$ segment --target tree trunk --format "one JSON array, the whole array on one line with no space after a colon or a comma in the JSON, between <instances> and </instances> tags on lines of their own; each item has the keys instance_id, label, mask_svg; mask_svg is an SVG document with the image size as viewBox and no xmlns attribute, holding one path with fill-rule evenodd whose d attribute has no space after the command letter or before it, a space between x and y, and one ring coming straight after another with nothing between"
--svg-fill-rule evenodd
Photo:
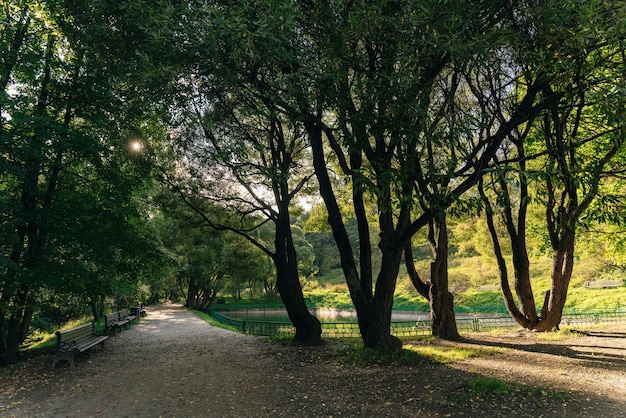
<instances>
[{"instance_id":1,"label":"tree trunk","mask_svg":"<svg viewBox=\"0 0 626 418\"><path fill-rule=\"evenodd\" d=\"M395 249L381 232L381 246L382 258L381 269L377 279L371 313L369 320L365 325L365 333L363 336L364 346L384 351L402 349L402 344L401 340L391 334L391 317L394 293L402 255L402 251Z\"/></svg>"},{"instance_id":2,"label":"tree trunk","mask_svg":"<svg viewBox=\"0 0 626 418\"><path fill-rule=\"evenodd\" d=\"M13 364L19 361L19 334L21 321L22 311L18 310L19 311L14 311L13 315L9 318L8 325L6 341L6 349L5 360L7 364Z\"/></svg>"},{"instance_id":3,"label":"tree trunk","mask_svg":"<svg viewBox=\"0 0 626 418\"><path fill-rule=\"evenodd\" d=\"M3 312L0 309L0 367L9 365L7 361L6 356L7 351L5 335L7 335L6 329L8 325Z\"/></svg>"},{"instance_id":4,"label":"tree trunk","mask_svg":"<svg viewBox=\"0 0 626 418\"><path fill-rule=\"evenodd\" d=\"M516 305L509 283L508 270L494 221L494 210L484 191L483 182L480 181L478 187L479 192L484 203L486 219L494 250L500 275L500 283L505 305L512 318L522 327L530 329L538 321L530 279L529 265L525 242L525 234L518 233L513 222L510 204L504 211L504 219L511 242L515 281L515 291L519 302L522 307L522 312ZM523 223L526 215L518 216L518 226L525 230ZM507 190L507 185L501 182L502 190ZM520 200L524 200L525 194ZM520 211L525 210L521 206ZM527 189L523 188L522 192Z\"/></svg>"},{"instance_id":5,"label":"tree trunk","mask_svg":"<svg viewBox=\"0 0 626 418\"><path fill-rule=\"evenodd\" d=\"M187 291L186 302L186 306L191 309L196 309L196 302L198 295L198 288L195 283L194 279L190 279L189 282Z\"/></svg>"},{"instance_id":6,"label":"tree trunk","mask_svg":"<svg viewBox=\"0 0 626 418\"><path fill-rule=\"evenodd\" d=\"M94 318L94 321L97 322L99 318L99 314L98 312L97 305L93 300L90 304L93 318Z\"/></svg>"},{"instance_id":7,"label":"tree trunk","mask_svg":"<svg viewBox=\"0 0 626 418\"><path fill-rule=\"evenodd\" d=\"M294 341L303 344L315 344L321 342L321 324L317 318L310 313L306 305L298 274L298 265L296 253L292 238L288 202L282 200L279 204L278 218L276 223L275 240L276 251L274 260L277 274L277 288L290 319L296 330Z\"/></svg>"},{"instance_id":8,"label":"tree trunk","mask_svg":"<svg viewBox=\"0 0 626 418\"><path fill-rule=\"evenodd\" d=\"M333 188L327 169L322 137L322 130L313 117L305 120L305 126L310 140L313 159L313 165L320 189L320 194L328 211L328 222L333 233L333 238L340 254L341 266L352 301L356 311L360 333L365 342L372 314L373 298L371 289L364 289L361 283L351 244Z\"/></svg>"},{"instance_id":9,"label":"tree trunk","mask_svg":"<svg viewBox=\"0 0 626 418\"><path fill-rule=\"evenodd\" d=\"M552 262L551 283L551 289L546 293L546 297L542 308L540 320L533 328L534 331L549 331L558 326L561 320L564 306L566 301L567 293L573 270L575 242L575 230L568 230L563 233L557 247L553 252Z\"/></svg>"},{"instance_id":10,"label":"tree trunk","mask_svg":"<svg viewBox=\"0 0 626 418\"><path fill-rule=\"evenodd\" d=\"M296 286L290 277L288 272L284 265L279 267L280 262L277 262L277 287L282 301L285 306L289 317L296 330L294 341L304 344L313 344L321 342L321 325L318 319L310 313L305 303L303 294L298 279L298 285Z\"/></svg>"},{"instance_id":11,"label":"tree trunk","mask_svg":"<svg viewBox=\"0 0 626 418\"><path fill-rule=\"evenodd\" d=\"M424 282L421 278L415 267L414 259L413 258L412 243L410 242L406 245L404 254L405 262L405 266L410 280L417 292L427 300L430 300L429 292L430 292L431 282Z\"/></svg>"},{"instance_id":12,"label":"tree trunk","mask_svg":"<svg viewBox=\"0 0 626 418\"><path fill-rule=\"evenodd\" d=\"M19 337L19 342L20 344L24 342L28 334L29 328L33 318L34 310L31 306L27 306L24 310L20 326Z\"/></svg>"},{"instance_id":13,"label":"tree trunk","mask_svg":"<svg viewBox=\"0 0 626 418\"><path fill-rule=\"evenodd\" d=\"M434 259L431 265L431 286L429 292L429 299L431 311L431 325L432 335L442 339L453 340L458 340L460 336L457 329L454 307L453 295L448 291L448 246L447 227L445 215L442 215L436 225L431 224L430 229L432 233L430 240L433 247Z\"/></svg>"},{"instance_id":14,"label":"tree trunk","mask_svg":"<svg viewBox=\"0 0 626 418\"><path fill-rule=\"evenodd\" d=\"M44 158L43 147L43 142L47 140L44 134L39 137L40 133L35 130L36 136L32 142L32 150L26 159L20 200L23 213L22 218L16 226L18 241L14 244L10 259L15 266L15 271L9 273L11 279L15 279L11 290L6 300L15 303L9 318L6 330L5 362L10 364L17 362L19 355L19 345L26 335L32 318L32 309L27 305L30 288L26 283L32 282L32 277L22 277L31 273L28 271L39 264L43 260L44 240L44 235L41 231L40 216L38 208L39 186L42 162ZM55 43L54 38L50 38L46 47L45 63L41 86L37 99L35 115L44 115L48 105L49 86L52 71L50 64L52 57ZM7 292L6 288L0 290L3 294Z\"/></svg>"}]
</instances>

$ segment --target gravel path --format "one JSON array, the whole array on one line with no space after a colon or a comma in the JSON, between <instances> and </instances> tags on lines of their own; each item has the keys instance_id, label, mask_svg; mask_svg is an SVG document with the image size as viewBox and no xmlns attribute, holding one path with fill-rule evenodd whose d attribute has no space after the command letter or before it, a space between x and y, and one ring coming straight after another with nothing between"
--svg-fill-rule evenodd
<instances>
[{"instance_id":1,"label":"gravel path","mask_svg":"<svg viewBox=\"0 0 626 418\"><path fill-rule=\"evenodd\" d=\"M153 417L250 416L257 411L271 413L266 408L272 405L276 394L272 390L272 378L261 371L271 369L271 359L259 355L257 339L208 325L191 312L181 309L181 305L168 304L149 308L148 315L137 324L106 341L103 352L96 348L91 358L83 356L77 359L75 370L68 369L66 362L59 363L56 369L45 371L43 380L19 399L13 400L8 410L2 412L1 416L32 417ZM255 391L255 396L251 399L245 392ZM243 415L239 413L245 403Z\"/></svg>"},{"instance_id":2,"label":"gravel path","mask_svg":"<svg viewBox=\"0 0 626 418\"><path fill-rule=\"evenodd\" d=\"M73 371L63 362L53 369L51 355L27 360L14 374L0 382L0 417L339 417L343 416L384 417L626 417L626 333L622 332L567 341L537 343L534 337L518 334L503 336L472 337L460 345L508 347L500 353L445 365L426 361L408 365L358 366L337 361L337 352L345 346L336 340L317 347L297 347L267 342L264 338L246 336L211 326L175 303L148 308L148 315L130 329L108 339L104 350L96 349L92 357L80 356ZM485 376L505 381L525 383L522 387L502 394L478 394L467 389L468 383ZM444 342L425 341L418 344L452 344Z\"/></svg>"}]
</instances>

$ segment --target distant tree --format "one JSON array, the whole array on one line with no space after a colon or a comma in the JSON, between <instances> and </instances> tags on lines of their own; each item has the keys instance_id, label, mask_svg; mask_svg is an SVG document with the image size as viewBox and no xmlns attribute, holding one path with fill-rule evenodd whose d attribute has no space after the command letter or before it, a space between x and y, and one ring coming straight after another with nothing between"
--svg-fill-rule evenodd
<instances>
[{"instance_id":1,"label":"distant tree","mask_svg":"<svg viewBox=\"0 0 626 418\"><path fill-rule=\"evenodd\" d=\"M250 298L253 298L264 295L269 298L277 298L277 293L275 288L272 284L272 279L275 275L271 258L258 248L240 236L231 233L226 236L227 240L223 252L223 261L229 268L227 285L230 283L235 285L237 290L237 296L240 297L240 289L247 289L250 294Z\"/></svg>"}]
</instances>

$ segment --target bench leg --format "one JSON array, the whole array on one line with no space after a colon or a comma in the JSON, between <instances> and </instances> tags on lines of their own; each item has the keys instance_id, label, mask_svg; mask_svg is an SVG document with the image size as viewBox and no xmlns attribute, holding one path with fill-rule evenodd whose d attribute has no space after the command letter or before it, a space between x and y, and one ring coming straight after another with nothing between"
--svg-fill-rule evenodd
<instances>
[{"instance_id":1,"label":"bench leg","mask_svg":"<svg viewBox=\"0 0 626 418\"><path fill-rule=\"evenodd\" d=\"M66 353L56 354L55 359L53 364L53 368L55 368L57 363L60 361L67 360L70 364L70 368L74 370L74 354Z\"/></svg>"}]
</instances>

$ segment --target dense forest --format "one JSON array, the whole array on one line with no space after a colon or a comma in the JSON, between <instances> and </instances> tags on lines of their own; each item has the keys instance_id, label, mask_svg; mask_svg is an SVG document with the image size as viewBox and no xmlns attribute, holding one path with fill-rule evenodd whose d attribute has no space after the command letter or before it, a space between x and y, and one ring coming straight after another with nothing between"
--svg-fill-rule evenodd
<instances>
[{"instance_id":1,"label":"dense forest","mask_svg":"<svg viewBox=\"0 0 626 418\"><path fill-rule=\"evenodd\" d=\"M296 328L295 341L313 344L321 339L320 321L308 311L307 291L330 286L348 291L365 346L386 350L402 346L390 330L391 311L399 288L409 289L429 305L433 336L457 340L454 304L463 291L489 285L500 289L503 305L521 327L546 332L559 325L571 286L592 280L626 278L624 219L626 152L626 5L620 1L360 1L150 1L0 0L0 353L3 363L17 362L20 346L34 329L52 329L87 314L98 320L108 309L139 303L183 298L188 307L206 311L219 298L280 298Z\"/></svg>"}]
</instances>

